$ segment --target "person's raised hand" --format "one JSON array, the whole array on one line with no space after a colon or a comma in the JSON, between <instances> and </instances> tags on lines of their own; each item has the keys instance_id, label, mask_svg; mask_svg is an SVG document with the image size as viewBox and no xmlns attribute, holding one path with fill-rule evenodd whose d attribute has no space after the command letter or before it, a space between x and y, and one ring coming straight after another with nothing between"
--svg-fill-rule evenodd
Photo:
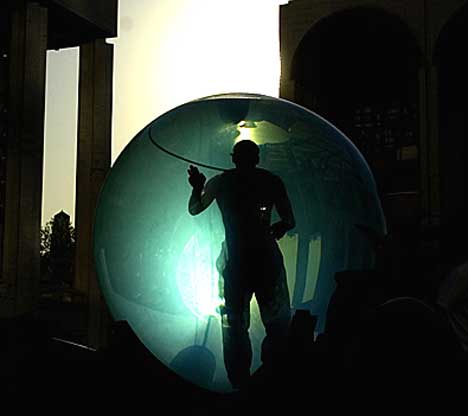
<instances>
[{"instance_id":1,"label":"person's raised hand","mask_svg":"<svg viewBox=\"0 0 468 416\"><path fill-rule=\"evenodd\" d=\"M191 186L196 190L197 190L201 191L205 185L206 179L205 175L199 171L197 167L190 165L188 171L187 169L188 175L189 175L188 180Z\"/></svg>"}]
</instances>

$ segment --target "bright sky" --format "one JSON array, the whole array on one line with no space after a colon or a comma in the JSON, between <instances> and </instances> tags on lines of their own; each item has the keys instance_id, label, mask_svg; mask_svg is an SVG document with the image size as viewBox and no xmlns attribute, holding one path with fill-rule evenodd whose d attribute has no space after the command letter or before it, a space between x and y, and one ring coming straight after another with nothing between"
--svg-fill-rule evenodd
<instances>
[{"instance_id":1,"label":"bright sky","mask_svg":"<svg viewBox=\"0 0 468 416\"><path fill-rule=\"evenodd\" d=\"M112 157L113 162L125 146L146 124L163 113L185 102L208 95L232 92L247 92L278 96L280 69L279 46L279 5L287 2L280 0L120 0L119 21L119 38L108 40L115 45L113 134ZM76 152L78 65L78 48L48 52L45 133L45 148L43 206L43 224L63 208L74 220Z\"/></svg>"}]
</instances>

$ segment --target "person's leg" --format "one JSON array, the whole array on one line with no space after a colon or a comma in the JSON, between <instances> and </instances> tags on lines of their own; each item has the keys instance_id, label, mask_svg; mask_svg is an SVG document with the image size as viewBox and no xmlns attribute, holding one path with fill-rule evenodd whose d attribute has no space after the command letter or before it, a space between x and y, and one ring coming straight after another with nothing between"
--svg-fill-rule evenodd
<instances>
[{"instance_id":1,"label":"person's leg","mask_svg":"<svg viewBox=\"0 0 468 416\"><path fill-rule=\"evenodd\" d=\"M225 305L221 310L222 322L223 350L225 367L230 381L234 388L239 388L246 384L250 376L250 369L252 358L252 349L248 331L250 323L250 302L252 293L240 284L235 282L235 278L227 273L224 274L224 291Z\"/></svg>"},{"instance_id":2,"label":"person's leg","mask_svg":"<svg viewBox=\"0 0 468 416\"><path fill-rule=\"evenodd\" d=\"M272 261L273 267L265 268L269 275L260 279L255 289L255 295L259 306L261 318L265 328L266 334L262 344L262 362L267 365L273 364L277 361L282 359L287 347L288 334L291 317L290 298L287 285L286 274L282 260L281 253L279 253L280 258L276 253Z\"/></svg>"}]
</instances>

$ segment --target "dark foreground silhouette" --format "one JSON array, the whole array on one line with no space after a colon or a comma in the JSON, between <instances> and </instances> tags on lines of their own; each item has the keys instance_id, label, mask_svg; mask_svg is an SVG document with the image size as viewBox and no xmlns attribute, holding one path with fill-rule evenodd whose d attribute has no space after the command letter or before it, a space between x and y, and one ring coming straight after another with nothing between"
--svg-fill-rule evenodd
<instances>
[{"instance_id":1,"label":"dark foreground silhouette","mask_svg":"<svg viewBox=\"0 0 468 416\"><path fill-rule=\"evenodd\" d=\"M283 258L276 241L295 226L294 214L284 184L280 178L266 170L257 168L259 160L259 147L252 141L240 141L233 148L232 158L235 168L212 178L205 184L206 178L193 165L188 169L189 181L193 188L189 203L189 211L193 216L201 213L215 200L221 212L225 231L225 241L217 263L223 283L222 287L225 303L221 310L224 360L229 380L234 388L240 388L248 383L252 358L252 349L249 337L250 315L250 302L254 293L259 306L261 318L266 330L266 336L262 345L262 362L266 365L271 365L284 353L288 328L290 320L290 301ZM271 212L275 207L281 220L271 225Z\"/></svg>"}]
</instances>

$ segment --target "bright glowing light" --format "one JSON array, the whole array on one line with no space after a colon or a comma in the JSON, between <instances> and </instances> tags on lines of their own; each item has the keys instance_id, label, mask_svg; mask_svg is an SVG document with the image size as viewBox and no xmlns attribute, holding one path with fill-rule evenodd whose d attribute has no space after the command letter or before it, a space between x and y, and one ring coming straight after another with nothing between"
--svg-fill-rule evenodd
<instances>
[{"instance_id":1,"label":"bright glowing light","mask_svg":"<svg viewBox=\"0 0 468 416\"><path fill-rule=\"evenodd\" d=\"M208 0L199 1L189 0L119 0L118 38L107 40L114 45L114 92L112 158L112 163L140 128L170 109L190 100L209 95L237 91L245 91L278 97L280 72L279 33L279 5L286 2L278 0L242 0L230 1ZM78 77L78 51L66 49L59 52L48 52L47 105L45 162L43 223L63 208L74 217L74 197L76 141L73 139L76 133ZM64 163L64 154L69 162Z\"/></svg>"},{"instance_id":2,"label":"bright glowing light","mask_svg":"<svg viewBox=\"0 0 468 416\"><path fill-rule=\"evenodd\" d=\"M210 241L203 241L201 234L196 234L191 237L185 246L178 262L177 271L177 284L184 303L194 315L200 318L205 318L219 315L218 309L223 301L219 296L219 275L217 271Z\"/></svg>"},{"instance_id":3,"label":"bright glowing light","mask_svg":"<svg viewBox=\"0 0 468 416\"><path fill-rule=\"evenodd\" d=\"M234 91L244 91L278 97L280 72L279 37L279 6L282 2L278 0L240 0L232 1L206 0L202 1L184 0L161 0L157 2L150 0L120 0L120 25L119 38L110 41L115 44L115 88L113 161L142 126L168 110L195 98Z\"/></svg>"},{"instance_id":4,"label":"bright glowing light","mask_svg":"<svg viewBox=\"0 0 468 416\"><path fill-rule=\"evenodd\" d=\"M255 139L252 129L243 127L241 122L237 129L239 133L239 134L235 140L235 143L237 143L244 140L249 140L253 141L257 144L258 144Z\"/></svg>"},{"instance_id":5,"label":"bright glowing light","mask_svg":"<svg viewBox=\"0 0 468 416\"><path fill-rule=\"evenodd\" d=\"M47 52L46 82L45 127L43 190L42 225L50 220L52 216L61 210L66 211L71 217L71 221L74 222L75 198L74 200L75 189L77 120L78 92L78 48L70 48L65 50Z\"/></svg>"},{"instance_id":6,"label":"bright glowing light","mask_svg":"<svg viewBox=\"0 0 468 416\"><path fill-rule=\"evenodd\" d=\"M287 141L289 136L289 132L276 125L273 124L267 121L251 122L246 123L245 121L241 121L236 128L240 135L235 140L236 143L242 140L252 140L258 145L283 143Z\"/></svg>"}]
</instances>

